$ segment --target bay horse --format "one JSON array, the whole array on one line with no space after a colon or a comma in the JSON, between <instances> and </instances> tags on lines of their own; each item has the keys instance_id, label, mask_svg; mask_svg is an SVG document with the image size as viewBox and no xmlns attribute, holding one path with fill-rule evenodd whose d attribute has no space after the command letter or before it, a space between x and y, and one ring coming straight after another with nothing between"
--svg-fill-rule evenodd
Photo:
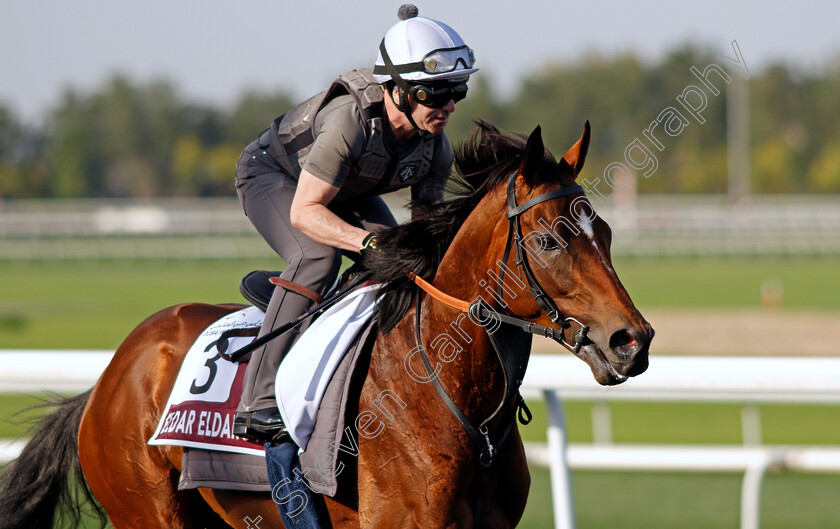
<instances>
[{"instance_id":1,"label":"bay horse","mask_svg":"<svg viewBox=\"0 0 840 529\"><path fill-rule=\"evenodd\" d=\"M379 249L366 259L366 266L383 285L376 337L357 408L370 409L375 398L387 389L407 404L376 438L358 437L358 454L337 497L325 499L332 527L515 528L524 510L531 482L522 443L512 415L519 402L513 396L530 352L530 337L494 354L495 335L485 319L494 316L557 339L588 364L597 383L615 385L646 370L653 330L636 308L611 266L609 227L596 213L575 181L584 164L590 137L588 121L580 138L558 162L544 147L539 127L528 137L504 133L481 121L475 134L455 151L463 185L456 197L425 208L420 218L380 235ZM177 490L183 448L149 445L186 351L206 326L242 306L191 304L166 308L145 320L124 341L94 387L86 393L65 400L47 417L3 480L5 486L0 501L3 528L49 528L67 490L79 487L97 501L115 529L229 527L240 529L284 527L270 494L207 489ZM430 296L408 278L407 270L432 284ZM503 366L511 354L520 360L513 379ZM471 301L467 316L452 300ZM71 510L71 521L78 523L78 511Z\"/></svg>"}]
</instances>

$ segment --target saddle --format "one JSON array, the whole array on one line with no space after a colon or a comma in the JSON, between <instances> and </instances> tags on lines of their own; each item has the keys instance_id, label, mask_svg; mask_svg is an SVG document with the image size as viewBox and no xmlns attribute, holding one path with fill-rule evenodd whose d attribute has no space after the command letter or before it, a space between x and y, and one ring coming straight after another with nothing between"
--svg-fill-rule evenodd
<instances>
[{"instance_id":1,"label":"saddle","mask_svg":"<svg viewBox=\"0 0 840 529\"><path fill-rule=\"evenodd\" d=\"M367 375L371 352L377 334L375 321L371 319L350 346L333 375L321 402L316 421L306 449L299 457L302 473L306 476L311 489L328 496L335 496L339 489L340 482L351 478L352 472L341 472L346 467L355 468L355 459L358 455L358 437L354 420L359 414L359 398L364 381ZM180 479L178 488L182 490L202 487L246 491L270 491L264 456L185 446ZM238 402L238 391L231 394L232 402ZM164 444L185 445L178 441Z\"/></svg>"},{"instance_id":2,"label":"saddle","mask_svg":"<svg viewBox=\"0 0 840 529\"><path fill-rule=\"evenodd\" d=\"M343 468L352 461L340 462L339 452L352 453L357 441L349 425L357 413L358 397L367 372L369 357L376 334L375 321L370 321L352 344L333 376L317 414L318 418L308 447L300 456L300 464L313 489L330 496L335 495L338 489L338 476ZM189 447L185 447L179 489L206 487L232 490L263 491L269 490L265 459L261 456ZM313 300L317 305L321 300L318 294L304 287L278 278L279 271L256 270L247 274L240 282L240 292L255 308L265 312L276 286L280 286ZM340 276L329 292L333 292L343 287L352 279L359 268L351 267ZM328 457L332 464L323 464Z\"/></svg>"},{"instance_id":3,"label":"saddle","mask_svg":"<svg viewBox=\"0 0 840 529\"><path fill-rule=\"evenodd\" d=\"M239 285L239 289L244 298L256 307L265 312L275 288L275 286L279 286L303 296L318 304L324 301L324 298L314 291L296 283L280 278L281 271L254 270L243 277Z\"/></svg>"}]
</instances>

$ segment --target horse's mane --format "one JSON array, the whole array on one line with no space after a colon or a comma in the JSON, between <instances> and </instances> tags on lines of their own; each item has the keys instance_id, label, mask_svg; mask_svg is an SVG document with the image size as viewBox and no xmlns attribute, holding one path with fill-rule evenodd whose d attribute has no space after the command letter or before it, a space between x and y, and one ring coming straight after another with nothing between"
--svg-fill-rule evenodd
<instances>
[{"instance_id":1,"label":"horse's mane","mask_svg":"<svg viewBox=\"0 0 840 529\"><path fill-rule=\"evenodd\" d=\"M444 254L468 215L488 192L506 181L509 175L520 167L527 140L524 136L502 132L488 122L476 121L477 126L469 138L455 148L454 153L457 174L450 182L447 189L453 198L432 204L412 203L412 210L420 212L420 218L380 233L378 237L378 252L368 252L364 259L364 267L373 273L373 280L384 283L378 319L380 333L386 333L393 329L409 308L417 288L404 273L407 269L428 280L433 278Z\"/></svg>"}]
</instances>

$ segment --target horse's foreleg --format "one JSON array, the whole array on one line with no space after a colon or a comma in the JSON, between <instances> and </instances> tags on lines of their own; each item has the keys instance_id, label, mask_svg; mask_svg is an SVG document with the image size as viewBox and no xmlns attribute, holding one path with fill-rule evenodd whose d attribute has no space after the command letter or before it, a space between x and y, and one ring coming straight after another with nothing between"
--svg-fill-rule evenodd
<instances>
[{"instance_id":1,"label":"horse's foreleg","mask_svg":"<svg viewBox=\"0 0 840 529\"><path fill-rule=\"evenodd\" d=\"M359 462L359 514L362 527L445 529L480 527L484 529L511 529L516 527L524 510L530 485L530 477L518 432L514 432L500 451L483 488L479 485L481 471L477 461L470 459L458 460L444 450L435 451L433 442L424 448L422 441L401 444L412 448L412 454L405 451L390 452L387 447L398 445L385 439L375 439L363 447ZM475 523L476 496L480 493L483 497L479 524Z\"/></svg>"},{"instance_id":2,"label":"horse's foreleg","mask_svg":"<svg viewBox=\"0 0 840 529\"><path fill-rule=\"evenodd\" d=\"M433 447L416 438L411 443L402 438L393 439L388 433L398 437L400 432L385 432L373 440L360 440L359 472L358 476L359 492L359 518L361 528L377 528L382 527L405 529L421 527L425 529L440 529L472 526L465 524L473 518L468 504L463 501L463 486L458 482L462 474L456 467L461 467L444 453L432 451Z\"/></svg>"},{"instance_id":3,"label":"horse's foreleg","mask_svg":"<svg viewBox=\"0 0 840 529\"><path fill-rule=\"evenodd\" d=\"M500 449L486 486L482 522L481 527L504 529L516 527L520 520L525 508L530 487L530 477L525 456L518 429L514 429L504 445Z\"/></svg>"}]
</instances>

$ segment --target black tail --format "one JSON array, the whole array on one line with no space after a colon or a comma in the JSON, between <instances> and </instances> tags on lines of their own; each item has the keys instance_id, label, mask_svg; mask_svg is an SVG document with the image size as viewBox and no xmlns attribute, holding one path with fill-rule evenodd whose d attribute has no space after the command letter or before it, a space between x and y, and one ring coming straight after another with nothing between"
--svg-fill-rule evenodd
<instances>
[{"instance_id":1,"label":"black tail","mask_svg":"<svg viewBox=\"0 0 840 529\"><path fill-rule=\"evenodd\" d=\"M90 395L91 390L80 395L42 405L56 408L54 411L35 425L31 432L31 440L27 443L18 459L7 468L0 479L0 529L52 529L58 509L72 528L81 522L84 504L90 502L103 527L107 522L107 518L86 484L80 465L78 450L78 432L83 412Z\"/></svg>"}]
</instances>

